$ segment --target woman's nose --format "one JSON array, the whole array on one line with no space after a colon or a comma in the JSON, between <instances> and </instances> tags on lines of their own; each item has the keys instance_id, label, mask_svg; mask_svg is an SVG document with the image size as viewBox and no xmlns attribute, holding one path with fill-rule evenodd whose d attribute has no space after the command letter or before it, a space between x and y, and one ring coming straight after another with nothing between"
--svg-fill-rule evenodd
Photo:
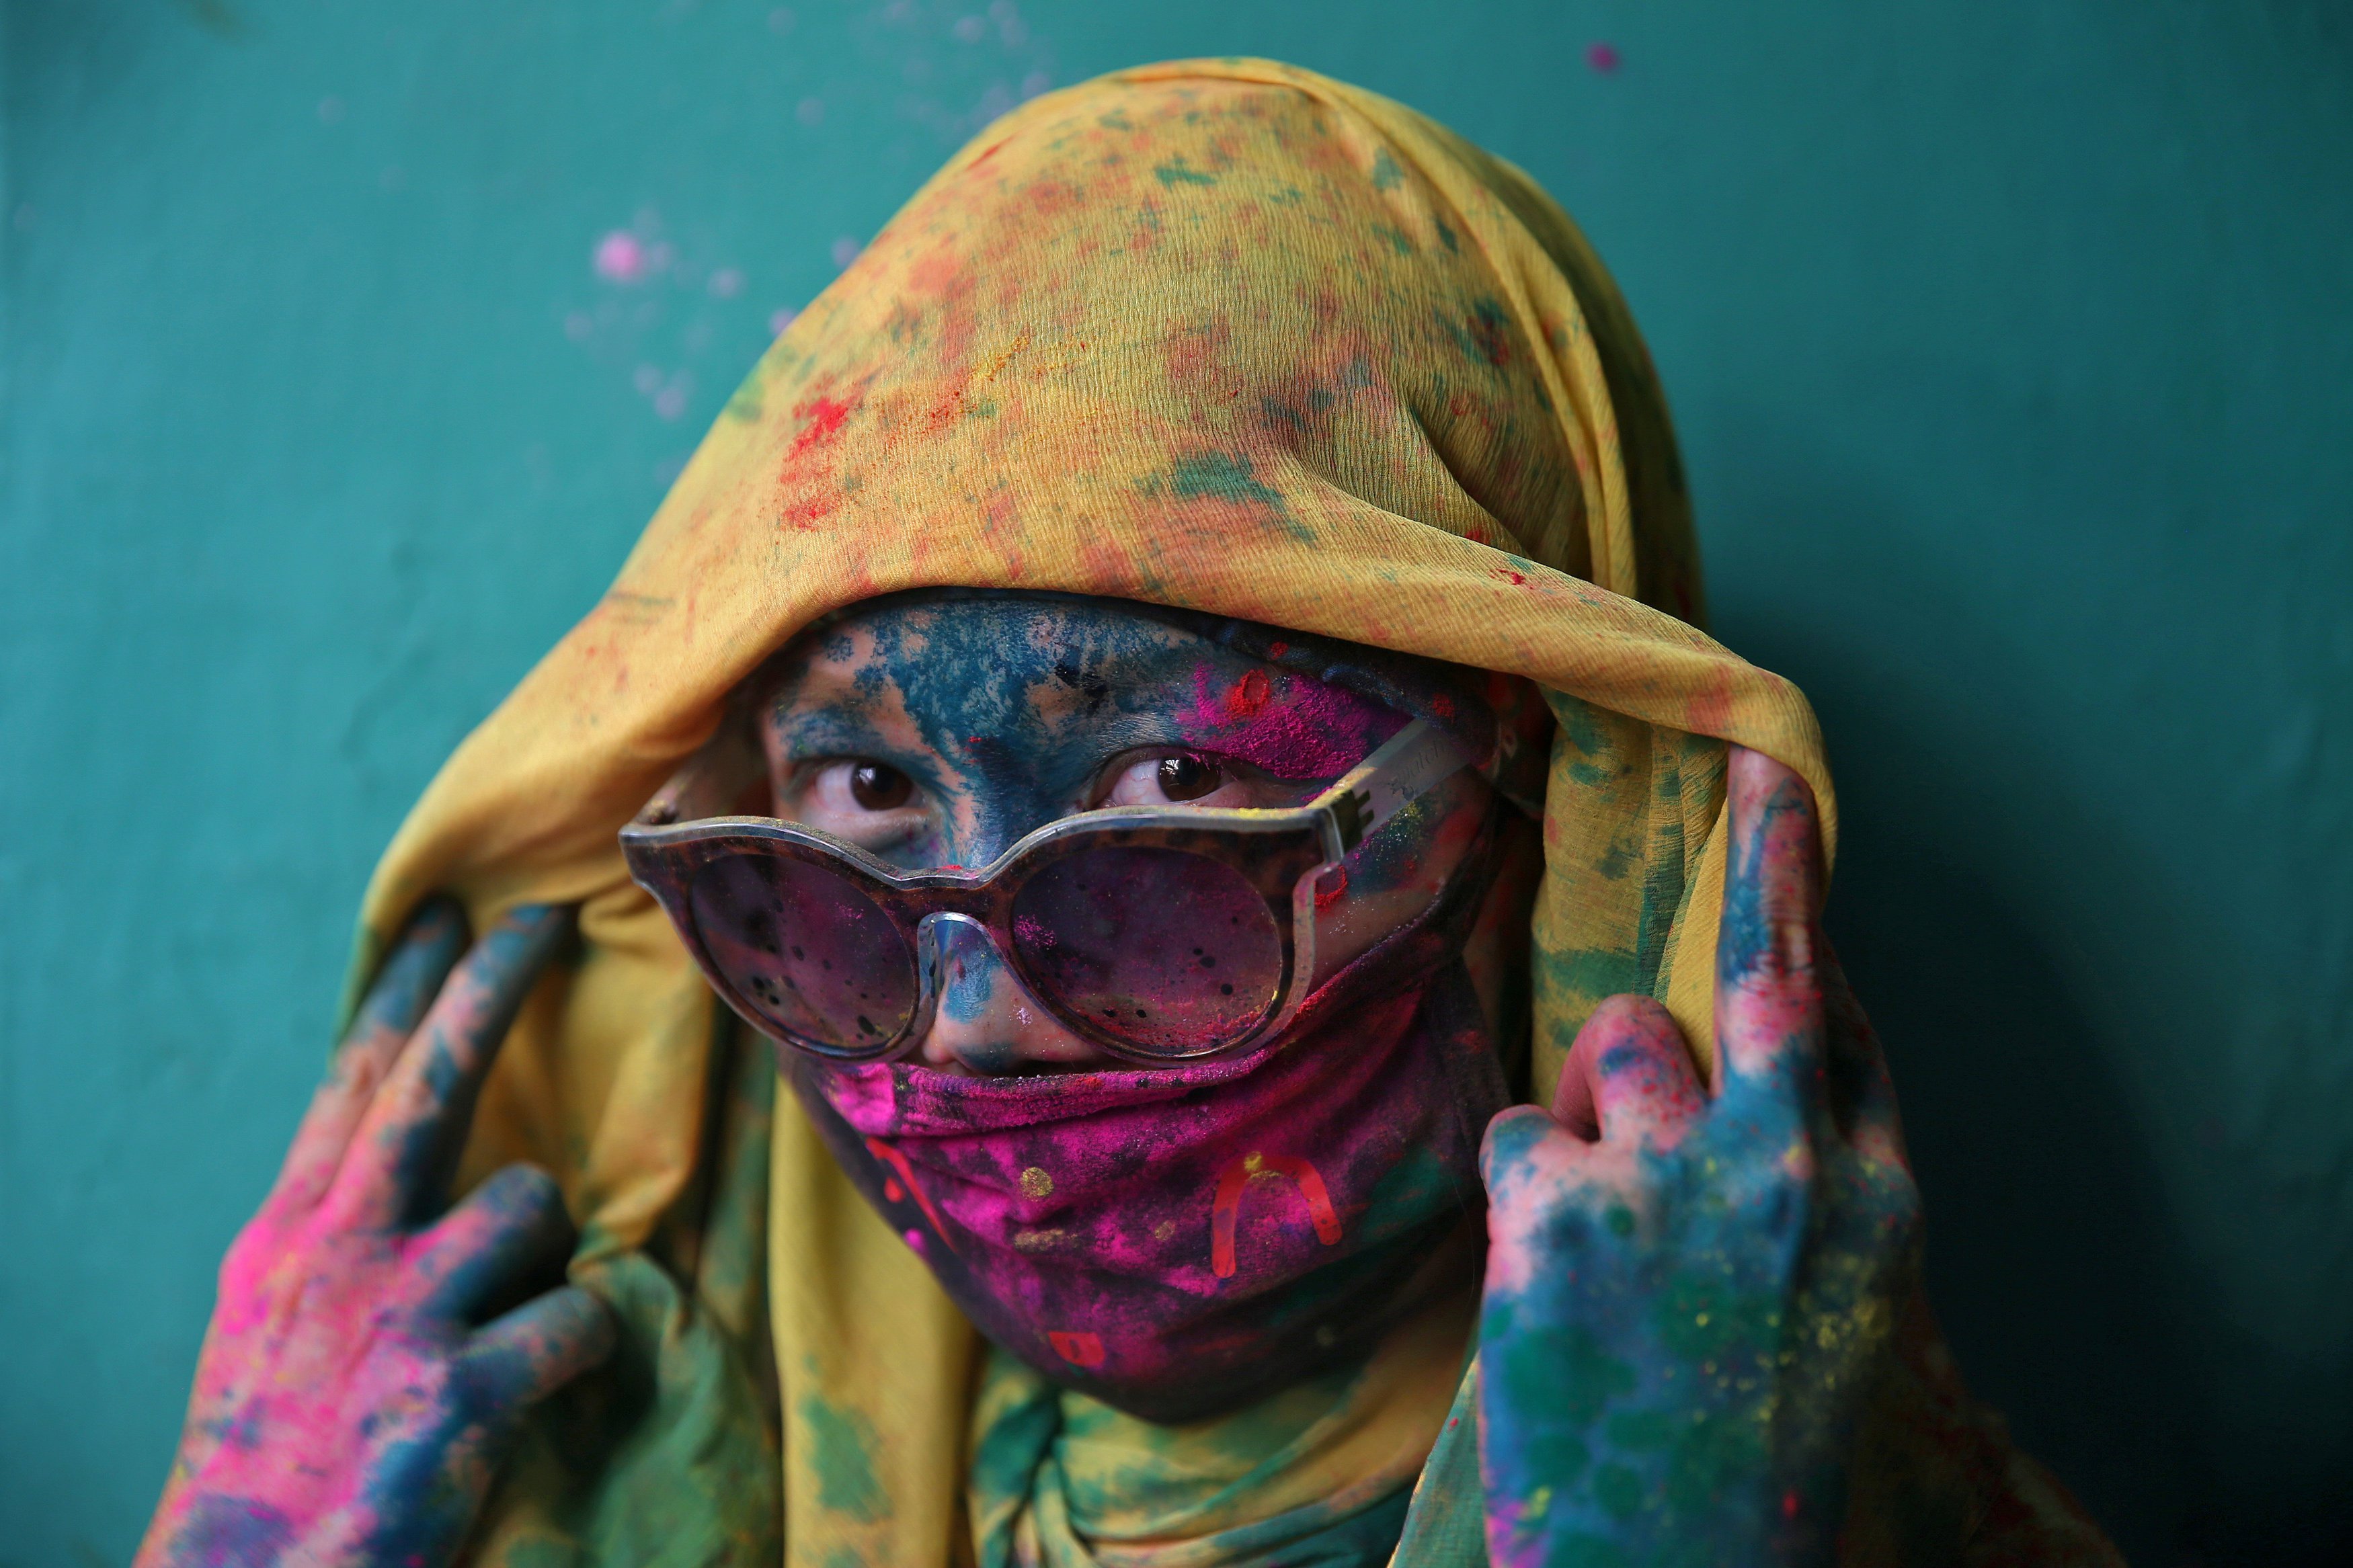
<instances>
[{"instance_id":1,"label":"woman's nose","mask_svg":"<svg viewBox=\"0 0 2353 1568\"><path fill-rule=\"evenodd\" d=\"M934 1068L987 1076L1062 1070L1099 1065L1112 1059L1086 1040L1068 1031L1033 1000L982 929L960 920L940 920L933 926L939 956L940 991L931 1026L920 1041L920 1059Z\"/></svg>"}]
</instances>

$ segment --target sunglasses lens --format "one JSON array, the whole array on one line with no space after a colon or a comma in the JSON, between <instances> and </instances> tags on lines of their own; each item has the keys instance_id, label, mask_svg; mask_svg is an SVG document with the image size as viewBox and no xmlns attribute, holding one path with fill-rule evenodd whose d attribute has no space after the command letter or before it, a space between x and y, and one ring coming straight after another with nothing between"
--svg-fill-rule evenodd
<instances>
[{"instance_id":1,"label":"sunglasses lens","mask_svg":"<svg viewBox=\"0 0 2353 1568\"><path fill-rule=\"evenodd\" d=\"M896 925L849 879L813 864L765 856L733 855L712 861L697 874L691 889L693 919L713 963L743 1002L804 1048L850 1059L873 1056L909 1025L919 999L915 957Z\"/></svg>"},{"instance_id":2,"label":"sunglasses lens","mask_svg":"<svg viewBox=\"0 0 2353 1568\"><path fill-rule=\"evenodd\" d=\"M1244 1037L1273 1010L1282 980L1281 933L1263 897L1232 868L1186 851L1156 847L1107 847L1074 853L1031 876L1016 900L1013 912L1016 944L1031 978L1059 1002L1143 1053L1175 1059L1218 1050Z\"/></svg>"}]
</instances>

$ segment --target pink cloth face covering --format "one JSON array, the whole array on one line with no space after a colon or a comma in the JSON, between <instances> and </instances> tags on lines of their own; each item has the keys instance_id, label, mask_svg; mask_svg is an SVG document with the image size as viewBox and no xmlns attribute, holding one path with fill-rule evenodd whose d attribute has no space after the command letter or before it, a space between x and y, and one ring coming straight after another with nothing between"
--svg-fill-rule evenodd
<instances>
[{"instance_id":1,"label":"pink cloth face covering","mask_svg":"<svg viewBox=\"0 0 2353 1568\"><path fill-rule=\"evenodd\" d=\"M1402 1315L1476 1280L1485 1208L1476 1160L1486 1121L1512 1100L1506 1068L1520 1042L1497 1037L1523 964L1495 906L1526 900L1525 822L1477 772L1465 771L1386 826L1318 883L1318 989L1290 1029L1245 1053L1143 1068L1107 1058L1030 1003L986 936L959 935L936 1018L911 1058L847 1068L783 1051L788 1078L843 1168L984 1332L1057 1381L1154 1421L1206 1416L1367 1351ZM1058 595L975 593L878 601L812 631L780 658L757 710L778 815L812 824L902 866L982 865L1041 823L1105 804L1286 805L1306 799L1416 716L1445 726L1482 760L1522 740L1462 671L1149 607Z\"/></svg>"}]
</instances>

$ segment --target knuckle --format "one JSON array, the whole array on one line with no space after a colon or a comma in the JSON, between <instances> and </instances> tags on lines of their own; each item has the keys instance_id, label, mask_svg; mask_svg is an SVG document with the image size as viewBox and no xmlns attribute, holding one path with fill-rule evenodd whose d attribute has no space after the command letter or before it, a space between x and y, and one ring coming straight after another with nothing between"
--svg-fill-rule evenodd
<instances>
[{"instance_id":1,"label":"knuckle","mask_svg":"<svg viewBox=\"0 0 2353 1568\"><path fill-rule=\"evenodd\" d=\"M1558 1135L1559 1129L1547 1113L1534 1106L1516 1106L1499 1113L1490 1121L1483 1139L1481 1153L1482 1171L1490 1182L1527 1162L1535 1149L1549 1136Z\"/></svg>"},{"instance_id":2,"label":"knuckle","mask_svg":"<svg viewBox=\"0 0 2353 1568\"><path fill-rule=\"evenodd\" d=\"M515 1214L538 1215L563 1210L565 1199L560 1183L547 1169L533 1162L517 1162L501 1168L483 1184L483 1189L497 1206Z\"/></svg>"}]
</instances>

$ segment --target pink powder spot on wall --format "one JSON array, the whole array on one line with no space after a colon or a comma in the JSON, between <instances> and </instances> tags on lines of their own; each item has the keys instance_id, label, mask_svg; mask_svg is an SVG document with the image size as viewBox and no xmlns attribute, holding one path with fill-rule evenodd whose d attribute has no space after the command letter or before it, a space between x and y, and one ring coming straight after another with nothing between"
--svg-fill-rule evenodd
<instances>
[{"instance_id":1,"label":"pink powder spot on wall","mask_svg":"<svg viewBox=\"0 0 2353 1568\"><path fill-rule=\"evenodd\" d=\"M825 107L823 100L810 95L800 100L796 108L796 118L801 125L813 127L822 122L825 116Z\"/></svg>"},{"instance_id":2,"label":"pink powder spot on wall","mask_svg":"<svg viewBox=\"0 0 2353 1568\"><path fill-rule=\"evenodd\" d=\"M837 268L846 269L858 257L864 247L860 241L850 236L840 236L834 240L830 247L831 258Z\"/></svg>"},{"instance_id":3,"label":"pink powder spot on wall","mask_svg":"<svg viewBox=\"0 0 2353 1568\"><path fill-rule=\"evenodd\" d=\"M633 374L633 386L639 395L650 397L662 386L662 376L659 368L651 364L639 364Z\"/></svg>"},{"instance_id":4,"label":"pink powder spot on wall","mask_svg":"<svg viewBox=\"0 0 2353 1568\"><path fill-rule=\"evenodd\" d=\"M978 15L967 15L958 19L953 26L952 31L960 41L969 44L978 42L986 33L987 23Z\"/></svg>"},{"instance_id":5,"label":"pink powder spot on wall","mask_svg":"<svg viewBox=\"0 0 2353 1568\"><path fill-rule=\"evenodd\" d=\"M707 286L709 292L715 298L731 299L741 293L745 279L742 269L731 267L719 268L712 274Z\"/></svg>"},{"instance_id":6,"label":"pink powder spot on wall","mask_svg":"<svg viewBox=\"0 0 2353 1568\"><path fill-rule=\"evenodd\" d=\"M796 308L781 307L772 311L768 319L767 325L772 335L779 335L793 324L800 313Z\"/></svg>"},{"instance_id":7,"label":"pink powder spot on wall","mask_svg":"<svg viewBox=\"0 0 2353 1568\"><path fill-rule=\"evenodd\" d=\"M768 12L767 24L770 30L780 37L787 35L793 30L797 23L797 14L789 7L778 6Z\"/></svg>"},{"instance_id":8,"label":"pink powder spot on wall","mask_svg":"<svg viewBox=\"0 0 2353 1568\"><path fill-rule=\"evenodd\" d=\"M1612 45L1605 41L1598 41L1588 46L1584 55L1589 68L1599 74L1607 75L1614 73L1620 67L1621 58L1619 50Z\"/></svg>"},{"instance_id":9,"label":"pink powder spot on wall","mask_svg":"<svg viewBox=\"0 0 2353 1568\"><path fill-rule=\"evenodd\" d=\"M682 375L674 378L653 395L653 406L658 416L667 421L673 421L682 416L686 411L691 384Z\"/></svg>"},{"instance_id":10,"label":"pink powder spot on wall","mask_svg":"<svg viewBox=\"0 0 2353 1568\"><path fill-rule=\"evenodd\" d=\"M1033 70L1024 77L1020 86L1020 95L1025 100L1041 94L1052 88L1052 79L1049 73L1042 70Z\"/></svg>"},{"instance_id":11,"label":"pink powder spot on wall","mask_svg":"<svg viewBox=\"0 0 2353 1568\"><path fill-rule=\"evenodd\" d=\"M615 282L630 284L640 280L649 271L649 257L647 248L638 237L625 230L615 230L605 235L596 245L593 257L594 268L599 276Z\"/></svg>"},{"instance_id":12,"label":"pink powder spot on wall","mask_svg":"<svg viewBox=\"0 0 2353 1568\"><path fill-rule=\"evenodd\" d=\"M565 331L567 337L575 342L585 342L594 331L594 321L586 312L575 310L565 317Z\"/></svg>"}]
</instances>

